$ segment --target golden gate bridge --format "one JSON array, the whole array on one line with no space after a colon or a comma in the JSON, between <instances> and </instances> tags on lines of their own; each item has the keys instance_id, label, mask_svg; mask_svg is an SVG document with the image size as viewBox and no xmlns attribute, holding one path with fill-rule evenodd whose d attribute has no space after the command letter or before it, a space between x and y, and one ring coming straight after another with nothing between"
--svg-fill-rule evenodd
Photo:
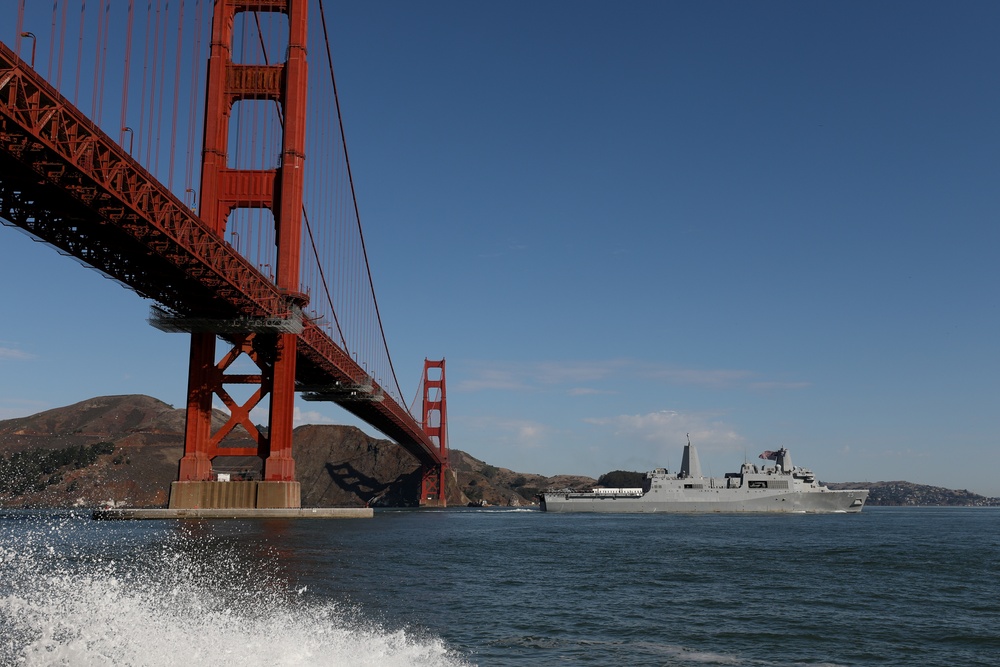
<instances>
[{"instance_id":1,"label":"golden gate bridge","mask_svg":"<svg viewBox=\"0 0 1000 667\"><path fill-rule=\"evenodd\" d=\"M12 34L0 34L0 220L84 262L152 301L151 325L191 335L184 455L170 493L170 507L299 507L300 497L291 447L295 393L307 400L334 402L387 435L414 456L422 468L421 504L444 505L448 451L444 360L424 362L419 415L407 407L389 354L364 243L334 77L327 12L322 0L153 0L142 2L55 0L43 11L20 0ZM213 458L254 455L264 462L261 481L220 483L213 477ZM264 409L270 418L262 429L250 417ZM222 405L227 416L221 424L212 414Z\"/></svg>"}]
</instances>

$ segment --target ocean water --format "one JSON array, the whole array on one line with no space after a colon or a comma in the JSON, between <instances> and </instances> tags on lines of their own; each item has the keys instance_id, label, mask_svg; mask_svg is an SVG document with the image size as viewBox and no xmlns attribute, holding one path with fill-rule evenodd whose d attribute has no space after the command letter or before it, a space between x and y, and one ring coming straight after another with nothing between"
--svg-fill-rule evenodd
<instances>
[{"instance_id":1,"label":"ocean water","mask_svg":"<svg viewBox=\"0 0 1000 667\"><path fill-rule=\"evenodd\" d=\"M649 665L1000 665L1000 513L997 509L869 507L858 515L593 515L547 514L532 510L471 509L380 511L370 520L96 522L86 514L20 511L0 512L0 665L376 665L380 666Z\"/></svg>"}]
</instances>

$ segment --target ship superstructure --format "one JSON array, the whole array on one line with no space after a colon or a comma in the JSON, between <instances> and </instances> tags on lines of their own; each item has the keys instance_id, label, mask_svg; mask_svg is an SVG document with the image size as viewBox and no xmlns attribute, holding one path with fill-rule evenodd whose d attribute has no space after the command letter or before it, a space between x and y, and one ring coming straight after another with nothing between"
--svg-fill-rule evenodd
<instances>
[{"instance_id":1,"label":"ship superstructure","mask_svg":"<svg viewBox=\"0 0 1000 667\"><path fill-rule=\"evenodd\" d=\"M673 475L661 467L647 473L642 487L609 489L598 488L587 491L548 491L541 495L541 509L550 512L596 512L619 513L692 512L828 513L833 512L856 513L861 511L869 494L868 489L848 490L832 490L820 484L811 470L794 466L787 448L764 452L759 458L773 462L773 466L744 462L739 472L727 473L724 478L703 477L697 451L689 441L684 450L680 471Z\"/></svg>"}]
</instances>

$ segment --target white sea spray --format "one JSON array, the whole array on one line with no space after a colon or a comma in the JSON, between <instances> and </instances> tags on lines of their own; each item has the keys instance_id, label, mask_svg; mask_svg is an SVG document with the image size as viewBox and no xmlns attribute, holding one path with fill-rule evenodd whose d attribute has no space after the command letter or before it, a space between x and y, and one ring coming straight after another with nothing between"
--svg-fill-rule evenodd
<instances>
[{"instance_id":1,"label":"white sea spray","mask_svg":"<svg viewBox=\"0 0 1000 667\"><path fill-rule=\"evenodd\" d=\"M446 666L466 664L439 639L410 629L387 629L348 605L312 598L304 587L291 587L271 570L280 570L280 555L264 549L252 558L243 557L212 536L176 530L149 534L133 546L122 546L129 534L78 515L62 514L0 522L0 665L50 666L159 665L325 665Z\"/></svg>"}]
</instances>

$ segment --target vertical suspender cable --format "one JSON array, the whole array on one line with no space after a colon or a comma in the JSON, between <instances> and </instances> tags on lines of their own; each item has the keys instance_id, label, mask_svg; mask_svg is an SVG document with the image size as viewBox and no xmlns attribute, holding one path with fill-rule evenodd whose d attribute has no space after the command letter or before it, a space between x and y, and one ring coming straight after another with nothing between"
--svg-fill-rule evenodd
<instances>
[{"instance_id":1,"label":"vertical suspender cable","mask_svg":"<svg viewBox=\"0 0 1000 667\"><path fill-rule=\"evenodd\" d=\"M147 100L149 107L149 115L145 132L147 169L156 174L156 165L153 150L153 142L155 118L155 113L157 98L156 88L157 82L157 72L159 64L159 34L160 12L160 0L157 0L155 13L153 21L149 96Z\"/></svg>"},{"instance_id":2,"label":"vertical suspender cable","mask_svg":"<svg viewBox=\"0 0 1000 667\"><path fill-rule=\"evenodd\" d=\"M339 335L344 351L350 354L348 344L331 297L328 283L325 274L324 267L326 263L320 258L307 209L303 201L302 212L306 233L312 249L312 254L316 261L315 269L319 275L334 324ZM270 63L262 28L259 17L259 13L254 12L259 44L261 48L264 64L269 65ZM279 102L275 101L275 106L278 117L279 127L284 128L283 111ZM329 105L320 105L320 108L326 109ZM327 145L324 141L319 145ZM260 251L258 247L258 256Z\"/></svg>"},{"instance_id":3,"label":"vertical suspender cable","mask_svg":"<svg viewBox=\"0 0 1000 667\"><path fill-rule=\"evenodd\" d=\"M20 49L24 27L25 0L20 0L18 6L18 10L16 22L15 47L15 52L20 58Z\"/></svg>"},{"instance_id":4,"label":"vertical suspender cable","mask_svg":"<svg viewBox=\"0 0 1000 667\"><path fill-rule=\"evenodd\" d=\"M76 75L74 85L74 97L73 99L74 105L79 106L79 93L81 70L83 41L84 35L85 18L86 8L86 0L81 0L81 8L79 32L77 60L76 65Z\"/></svg>"},{"instance_id":5,"label":"vertical suspender cable","mask_svg":"<svg viewBox=\"0 0 1000 667\"><path fill-rule=\"evenodd\" d=\"M173 191L174 166L177 142L177 120L180 89L181 59L184 29L183 19L184 15L184 0L180 0L176 48L176 54L171 121L170 150L167 184L168 190Z\"/></svg>"},{"instance_id":6,"label":"vertical suspender cable","mask_svg":"<svg viewBox=\"0 0 1000 667\"><path fill-rule=\"evenodd\" d=\"M144 49L142 71L142 85L140 97L140 115L138 127L141 134L145 131L146 97L146 90L148 75L148 69L149 53L151 44L150 35L150 29L153 13L151 0L147 4L146 25L144 39ZM139 141L138 161L148 167L148 159L144 164L143 159L142 141L144 135L140 134Z\"/></svg>"},{"instance_id":7,"label":"vertical suspender cable","mask_svg":"<svg viewBox=\"0 0 1000 667\"><path fill-rule=\"evenodd\" d=\"M98 9L97 22L97 33L95 43L94 72L92 81L93 85L93 89L91 97L91 109L90 118L99 124L99 120L97 112L98 108L98 100L101 60L101 49L103 38L103 31L104 27L103 14L104 6L100 0L97 0Z\"/></svg>"},{"instance_id":8,"label":"vertical suspender cable","mask_svg":"<svg viewBox=\"0 0 1000 667\"><path fill-rule=\"evenodd\" d=\"M54 51L56 40L56 31L58 11L58 0L53 1L53 9L51 30L49 44L49 49L48 64L46 78L47 81L52 81L52 72L54 55ZM24 4L22 0L22 6Z\"/></svg>"},{"instance_id":9,"label":"vertical suspender cable","mask_svg":"<svg viewBox=\"0 0 1000 667\"><path fill-rule=\"evenodd\" d=\"M157 0L155 12L153 16L152 35L150 57L149 93L145 101L148 106L148 116L146 128L144 128L146 148L146 168L150 171L155 173L155 163L153 159L153 133L155 114L156 88L158 63L160 6L160 0Z\"/></svg>"},{"instance_id":10,"label":"vertical suspender cable","mask_svg":"<svg viewBox=\"0 0 1000 667\"><path fill-rule=\"evenodd\" d=\"M201 68L201 43L203 24L203 14L201 0L196 0L195 9L196 16L195 37L195 44L191 61L192 65L191 84L189 97L187 154L184 185L186 191L194 189L194 170L196 126L197 100L198 93L199 75ZM197 207L197 200L191 205Z\"/></svg>"},{"instance_id":11,"label":"vertical suspender cable","mask_svg":"<svg viewBox=\"0 0 1000 667\"><path fill-rule=\"evenodd\" d=\"M66 21L69 2L70 1L66 0L62 8L60 33L59 42L59 53L57 61L57 72L56 87L61 91L62 66L65 41Z\"/></svg>"},{"instance_id":12,"label":"vertical suspender cable","mask_svg":"<svg viewBox=\"0 0 1000 667\"><path fill-rule=\"evenodd\" d=\"M162 52L158 55L159 61L159 73L157 77L159 88L156 94L156 124L155 147L153 163L162 182L162 169L160 165L159 155L161 135L163 124L164 89L166 76L167 51L169 16L169 0L164 9L162 24L163 35L162 39L158 38Z\"/></svg>"},{"instance_id":13,"label":"vertical suspender cable","mask_svg":"<svg viewBox=\"0 0 1000 667\"><path fill-rule=\"evenodd\" d=\"M103 114L104 87L107 64L107 53L110 29L111 0L106 0L102 21L103 25L103 36L100 47L100 76L98 82L100 93L98 97L97 116L93 119L100 125L102 124Z\"/></svg>"},{"instance_id":14,"label":"vertical suspender cable","mask_svg":"<svg viewBox=\"0 0 1000 667\"><path fill-rule=\"evenodd\" d=\"M122 97L119 128L120 134L119 143L124 147L125 128L127 127L128 94L130 78L130 65L134 17L134 0L129 0L128 5L124 67L122 91Z\"/></svg>"},{"instance_id":15,"label":"vertical suspender cable","mask_svg":"<svg viewBox=\"0 0 1000 667\"><path fill-rule=\"evenodd\" d=\"M370 268L367 261L364 240L361 229L356 196L353 184L343 128L343 123L335 81L327 27L323 2L319 0L319 5L327 58L333 89L334 101L339 123L348 177L351 188L351 194L354 205L355 214L357 221L362 250L365 254L365 261L375 312L385 348L392 377L399 395L403 396L389 354L387 345L375 294Z\"/></svg>"}]
</instances>

